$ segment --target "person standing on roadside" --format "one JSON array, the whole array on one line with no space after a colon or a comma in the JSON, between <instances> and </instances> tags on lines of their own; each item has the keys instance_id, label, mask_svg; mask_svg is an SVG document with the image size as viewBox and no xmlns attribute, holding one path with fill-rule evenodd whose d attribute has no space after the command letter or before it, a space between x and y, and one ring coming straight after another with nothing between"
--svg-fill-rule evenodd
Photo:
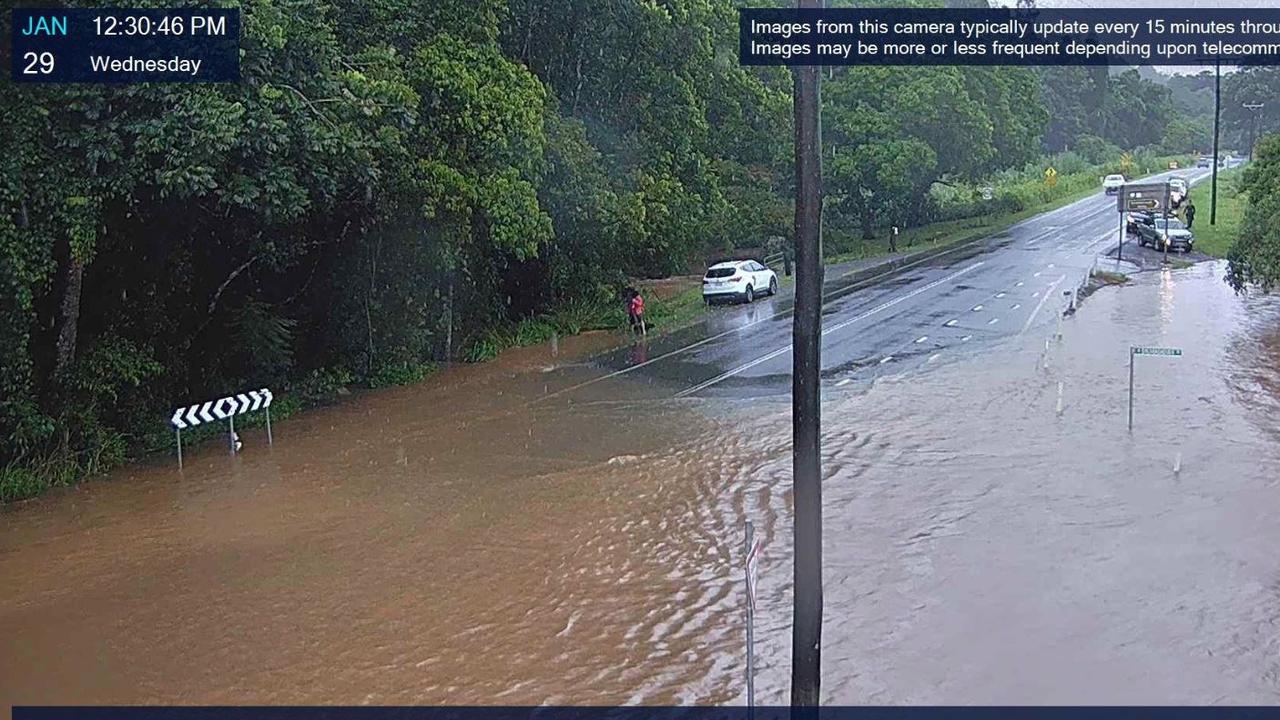
<instances>
[{"instance_id":1,"label":"person standing on roadside","mask_svg":"<svg viewBox=\"0 0 1280 720\"><path fill-rule=\"evenodd\" d=\"M637 291L629 302L628 309L633 332L637 331L642 335L647 335L647 330L644 319L644 301L642 295Z\"/></svg>"},{"instance_id":2,"label":"person standing on roadside","mask_svg":"<svg viewBox=\"0 0 1280 720\"><path fill-rule=\"evenodd\" d=\"M1189 230L1192 228L1196 211L1194 204L1189 199L1184 212L1187 227Z\"/></svg>"},{"instance_id":3,"label":"person standing on roadside","mask_svg":"<svg viewBox=\"0 0 1280 720\"><path fill-rule=\"evenodd\" d=\"M889 239L889 246L890 252L898 253L898 244L897 244L899 233L899 227L896 225L892 225L891 232Z\"/></svg>"}]
</instances>

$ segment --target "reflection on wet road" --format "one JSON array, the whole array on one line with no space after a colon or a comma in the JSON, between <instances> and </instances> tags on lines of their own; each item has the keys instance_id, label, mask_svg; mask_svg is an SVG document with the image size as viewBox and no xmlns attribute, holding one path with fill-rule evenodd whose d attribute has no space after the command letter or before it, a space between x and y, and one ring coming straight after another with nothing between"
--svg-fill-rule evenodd
<instances>
[{"instance_id":1,"label":"reflection on wet road","mask_svg":"<svg viewBox=\"0 0 1280 720\"><path fill-rule=\"evenodd\" d=\"M214 446L192 453L184 475L160 462L0 513L0 703L722 703L741 701L744 592L740 566L742 524L753 519L764 536L757 637L762 702L785 699L790 626L790 424L787 397L757 392L676 394L726 369L673 386L658 363L545 398L601 372L576 341L554 360L529 349L489 366L451 370L424 386L370 394L278 427L275 448L246 432L246 452L232 460ZM1129 287L1100 290L1051 340L1053 311L1024 333L1025 316L985 317L1004 302L1028 307L1055 277L981 286L971 283L992 260L986 255L937 272L908 292L981 261L985 264L944 284L970 284L928 330L902 332L904 348L883 347L871 380L834 372L825 390L825 699L847 703L1274 702L1277 696L1280 542L1280 302L1233 296L1214 266L1140 276ZM1174 345L1187 350L1181 359L1151 359L1138 370L1135 434L1124 433L1129 344ZM851 294L837 324L903 295L901 286ZM984 324L1014 328L964 352L944 352L940 339L977 336ZM886 315L929 295L931 290L880 311Z\"/></svg>"}]
</instances>

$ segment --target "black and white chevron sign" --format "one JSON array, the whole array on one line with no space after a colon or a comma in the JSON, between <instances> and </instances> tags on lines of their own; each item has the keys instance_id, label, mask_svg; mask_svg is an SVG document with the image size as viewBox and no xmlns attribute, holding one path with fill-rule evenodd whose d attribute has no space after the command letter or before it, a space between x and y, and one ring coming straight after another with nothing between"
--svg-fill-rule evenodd
<instances>
[{"instance_id":1,"label":"black and white chevron sign","mask_svg":"<svg viewBox=\"0 0 1280 720\"><path fill-rule=\"evenodd\" d=\"M171 418L171 425L178 430L226 419L236 415L269 408L273 399L271 391L265 388L198 404L176 409Z\"/></svg>"}]
</instances>

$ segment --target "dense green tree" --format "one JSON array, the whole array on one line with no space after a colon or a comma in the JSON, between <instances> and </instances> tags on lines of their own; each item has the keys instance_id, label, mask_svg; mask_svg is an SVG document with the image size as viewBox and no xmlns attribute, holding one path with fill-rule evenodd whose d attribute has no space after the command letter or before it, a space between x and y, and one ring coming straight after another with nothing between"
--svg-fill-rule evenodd
<instances>
[{"instance_id":1,"label":"dense green tree","mask_svg":"<svg viewBox=\"0 0 1280 720\"><path fill-rule=\"evenodd\" d=\"M1280 135L1272 134L1262 137L1256 150L1255 161L1246 168L1241 185L1248 198L1248 203L1240 225L1239 234L1228 254L1229 264L1228 280L1238 292L1251 286L1269 292L1280 287Z\"/></svg>"},{"instance_id":2,"label":"dense green tree","mask_svg":"<svg viewBox=\"0 0 1280 720\"><path fill-rule=\"evenodd\" d=\"M1237 71L1224 74L1222 82L1222 111L1221 122L1222 141L1225 147L1248 153L1250 140L1280 129L1280 68L1268 66L1244 67ZM1246 104L1264 106L1256 109L1246 108Z\"/></svg>"}]
</instances>

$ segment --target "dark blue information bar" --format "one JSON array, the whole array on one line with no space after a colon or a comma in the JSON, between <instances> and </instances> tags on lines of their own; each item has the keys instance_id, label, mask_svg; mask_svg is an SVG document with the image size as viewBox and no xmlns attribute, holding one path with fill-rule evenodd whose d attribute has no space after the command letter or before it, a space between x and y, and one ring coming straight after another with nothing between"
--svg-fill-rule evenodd
<instances>
[{"instance_id":1,"label":"dark blue information bar","mask_svg":"<svg viewBox=\"0 0 1280 720\"><path fill-rule=\"evenodd\" d=\"M38 9L14 9L11 13L11 78L16 83L239 82L240 9L82 9L42 8Z\"/></svg>"},{"instance_id":2,"label":"dark blue information bar","mask_svg":"<svg viewBox=\"0 0 1280 720\"><path fill-rule=\"evenodd\" d=\"M1203 65L1218 62L1234 65L1280 65L1280 7L1276 8L1191 9L1113 8L1059 10L875 8L807 9L746 8L740 10L740 62L745 65L1025 65Z\"/></svg>"}]
</instances>

